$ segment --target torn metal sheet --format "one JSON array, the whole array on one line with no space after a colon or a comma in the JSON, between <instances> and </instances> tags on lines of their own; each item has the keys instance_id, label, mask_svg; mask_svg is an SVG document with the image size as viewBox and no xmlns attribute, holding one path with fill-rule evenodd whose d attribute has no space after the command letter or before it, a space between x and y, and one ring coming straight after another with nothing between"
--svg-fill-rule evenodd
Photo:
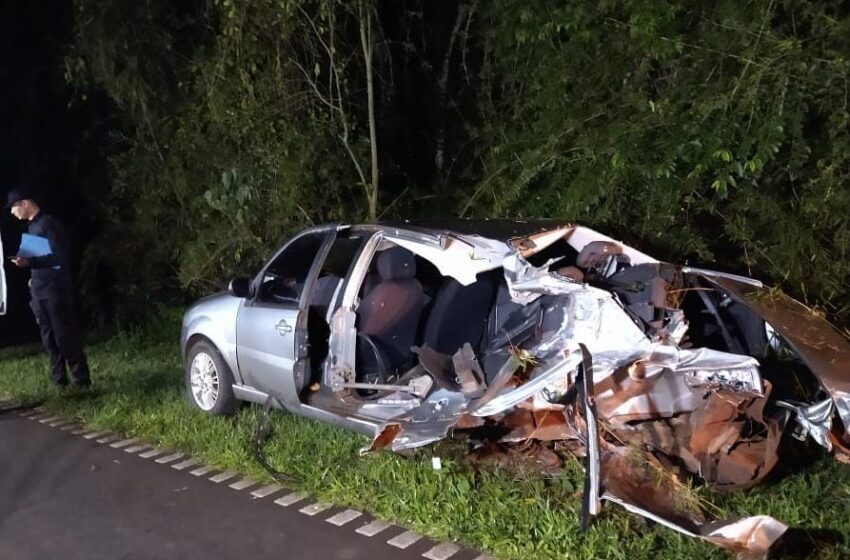
<instances>
[{"instance_id":1,"label":"torn metal sheet","mask_svg":"<svg viewBox=\"0 0 850 560\"><path fill-rule=\"evenodd\" d=\"M610 494L604 494L602 499L618 504L626 510L656 522L684 535L705 540L733 552L744 552L750 557L766 557L770 547L787 531L788 526L772 517L764 515L759 515L726 522L718 522L706 525L698 532L694 532L655 514L618 498Z\"/></svg>"},{"instance_id":2,"label":"torn metal sheet","mask_svg":"<svg viewBox=\"0 0 850 560\"><path fill-rule=\"evenodd\" d=\"M545 249L566 236L573 231L574 226L566 226L545 231L526 236L512 239L510 243L522 256L526 258L539 252Z\"/></svg>"},{"instance_id":3,"label":"torn metal sheet","mask_svg":"<svg viewBox=\"0 0 850 560\"><path fill-rule=\"evenodd\" d=\"M586 431L585 436L586 453L585 474L585 480L583 496L582 527L587 529L591 517L598 515L601 509L600 490L600 440L594 393L593 370L593 363L590 354L584 345L580 345L582 359L581 370L582 384L581 397L583 413Z\"/></svg>"},{"instance_id":4,"label":"torn metal sheet","mask_svg":"<svg viewBox=\"0 0 850 560\"><path fill-rule=\"evenodd\" d=\"M715 522L708 525L701 531L701 537L709 541L734 551L743 551L751 555L766 556L771 545L777 541L788 529L787 525L769 516L763 515L758 515L733 521L723 522Z\"/></svg>"},{"instance_id":5,"label":"torn metal sheet","mask_svg":"<svg viewBox=\"0 0 850 560\"><path fill-rule=\"evenodd\" d=\"M763 385L759 371L759 362L754 358L705 348L693 349L682 349L671 345L659 344L653 346L650 355L637 361L643 368L642 378L653 377L665 369L682 374L686 384L693 387L706 386L724 387L752 395L763 396Z\"/></svg>"},{"instance_id":6,"label":"torn metal sheet","mask_svg":"<svg viewBox=\"0 0 850 560\"><path fill-rule=\"evenodd\" d=\"M702 277L727 293L734 299L748 306L770 325L809 367L812 373L829 393L846 431L850 432L850 360L850 345L845 337L822 317L804 305L778 290L761 287L725 277L701 275Z\"/></svg>"},{"instance_id":7,"label":"torn metal sheet","mask_svg":"<svg viewBox=\"0 0 850 560\"><path fill-rule=\"evenodd\" d=\"M760 288L764 287L764 285L761 281L743 276L706 269L691 267L682 267L682 272L684 273L710 277L715 278L726 279Z\"/></svg>"},{"instance_id":8,"label":"torn metal sheet","mask_svg":"<svg viewBox=\"0 0 850 560\"><path fill-rule=\"evenodd\" d=\"M452 356L452 364L462 391L467 397L473 398L481 396L484 390L484 374L472 348L468 341L461 349Z\"/></svg>"},{"instance_id":9,"label":"torn metal sheet","mask_svg":"<svg viewBox=\"0 0 850 560\"><path fill-rule=\"evenodd\" d=\"M508 390L479 406L474 406L470 411L473 415L481 417L495 415L517 405L543 390L552 381L562 377L574 370L581 360L581 353L574 353L568 358L556 364L549 369L541 373L529 381L513 389Z\"/></svg>"},{"instance_id":10,"label":"torn metal sheet","mask_svg":"<svg viewBox=\"0 0 850 560\"><path fill-rule=\"evenodd\" d=\"M329 343L331 354L336 357L332 368L328 368L328 374L326 378L326 384L335 389L347 382L353 382L355 375L355 361L357 334L355 326L356 314L349 309L341 306L332 316L331 324L332 328Z\"/></svg>"},{"instance_id":11,"label":"torn metal sheet","mask_svg":"<svg viewBox=\"0 0 850 560\"><path fill-rule=\"evenodd\" d=\"M511 248L505 243L499 242L476 236L465 236L445 237L441 248L430 244L423 244L411 239L388 235L386 239L426 259L437 267L441 274L454 278L464 286L474 283L479 273L495 269L501 266L502 260L511 253Z\"/></svg>"},{"instance_id":12,"label":"torn metal sheet","mask_svg":"<svg viewBox=\"0 0 850 560\"><path fill-rule=\"evenodd\" d=\"M633 264L652 263L660 262L658 260L635 249L619 242L610 237L583 226L575 226L566 238L568 242L575 250L580 251L587 245L592 242L597 241L616 243L622 247L624 254L628 256Z\"/></svg>"},{"instance_id":13,"label":"torn metal sheet","mask_svg":"<svg viewBox=\"0 0 850 560\"><path fill-rule=\"evenodd\" d=\"M361 449L360 454L361 456L367 453L376 451L382 449L384 449L392 443L401 431L401 427L396 423L390 423L383 426L376 435L370 445Z\"/></svg>"},{"instance_id":14,"label":"torn metal sheet","mask_svg":"<svg viewBox=\"0 0 850 560\"><path fill-rule=\"evenodd\" d=\"M601 415L609 421L616 424L642 420L664 418L696 410L702 403L705 393L687 384L684 375L671 374L670 370L659 370L659 374L646 378L635 379L628 375L628 368L621 368L596 384L598 406Z\"/></svg>"},{"instance_id":15,"label":"torn metal sheet","mask_svg":"<svg viewBox=\"0 0 850 560\"><path fill-rule=\"evenodd\" d=\"M554 441L566 439L574 433L566 422L563 411L559 410L531 410L519 409L505 415L500 424L509 432L498 440L502 442L511 443L533 440L546 441Z\"/></svg>"},{"instance_id":16,"label":"torn metal sheet","mask_svg":"<svg viewBox=\"0 0 850 560\"><path fill-rule=\"evenodd\" d=\"M777 401L777 405L794 412L798 426L792 435L799 439L804 440L809 436L826 449L832 451L830 436L833 414L835 410L835 403L831 398L820 402L808 405L783 401Z\"/></svg>"},{"instance_id":17,"label":"torn metal sheet","mask_svg":"<svg viewBox=\"0 0 850 560\"><path fill-rule=\"evenodd\" d=\"M629 511L658 523L684 535L705 540L734 552L745 554L748 558L760 558L766 555L770 547L787 529L786 525L772 517L761 515L746 518L712 521L702 508L700 499L671 473L667 473L661 464L648 453L607 445L601 466L603 493L600 499L617 504Z\"/></svg>"},{"instance_id":18,"label":"torn metal sheet","mask_svg":"<svg viewBox=\"0 0 850 560\"><path fill-rule=\"evenodd\" d=\"M688 329L688 323L683 311L679 310L671 310L669 321L666 328L668 335L667 340L672 343L678 345L683 341Z\"/></svg>"},{"instance_id":19,"label":"torn metal sheet","mask_svg":"<svg viewBox=\"0 0 850 560\"><path fill-rule=\"evenodd\" d=\"M417 448L434 442L446 437L448 430L452 428L466 411L468 403L466 397L461 393L444 389L436 389L421 406L393 419L381 428L370 445L362 450L360 454L382 448L388 448L394 451Z\"/></svg>"}]
</instances>

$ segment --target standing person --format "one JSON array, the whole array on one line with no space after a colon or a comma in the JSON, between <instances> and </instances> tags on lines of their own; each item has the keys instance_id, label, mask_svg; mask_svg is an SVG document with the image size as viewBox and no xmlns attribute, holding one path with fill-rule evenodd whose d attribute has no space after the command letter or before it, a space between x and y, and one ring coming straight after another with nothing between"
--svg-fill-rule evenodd
<instances>
[{"instance_id":1,"label":"standing person","mask_svg":"<svg viewBox=\"0 0 850 560\"><path fill-rule=\"evenodd\" d=\"M90 374L85 354L83 350L80 329L74 309L69 247L65 229L59 221L42 211L30 192L25 189L14 189L8 195L6 208L18 219L29 221L28 230L30 234L46 238L49 242L51 252L46 255L28 258L22 257L11 258L16 267L31 267L31 307L39 326L43 345L50 357L52 381L58 386L65 388L68 384L66 363L75 384L83 389L91 386Z\"/></svg>"}]
</instances>

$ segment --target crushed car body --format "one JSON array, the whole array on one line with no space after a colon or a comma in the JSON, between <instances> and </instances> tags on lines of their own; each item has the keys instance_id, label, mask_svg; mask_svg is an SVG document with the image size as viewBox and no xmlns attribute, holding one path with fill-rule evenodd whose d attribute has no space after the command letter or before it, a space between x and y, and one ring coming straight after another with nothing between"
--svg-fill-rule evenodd
<instances>
[{"instance_id":1,"label":"crushed car body","mask_svg":"<svg viewBox=\"0 0 850 560\"><path fill-rule=\"evenodd\" d=\"M676 493L687 477L696 477L715 488L747 488L763 480L777 463L782 437L810 438L845 463L850 457L850 343L822 316L786 295L750 278L662 262L584 226L547 222L462 222L444 227L407 223L317 228L316 256L300 279L272 272L286 247L241 292L219 295L187 312L182 340L191 392L193 342L201 337L215 344L231 374L235 397L256 402L268 400L293 412L357 430L374 438L364 451L413 449L462 432L474 440L495 439L504 446L542 441L570 451L585 462L584 524L608 501L675 530L751 556L762 556L787 528L781 521L762 515L717 521L696 505L684 503ZM274 297L288 299L294 315L275 325L279 336L291 335L293 350L276 364L255 340L257 316L275 309Z\"/></svg>"}]
</instances>

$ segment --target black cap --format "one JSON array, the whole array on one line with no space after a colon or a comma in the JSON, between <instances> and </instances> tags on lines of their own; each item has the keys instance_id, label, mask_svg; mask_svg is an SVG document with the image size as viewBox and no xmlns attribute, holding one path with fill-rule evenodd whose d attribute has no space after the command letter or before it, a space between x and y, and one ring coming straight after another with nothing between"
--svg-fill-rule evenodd
<instances>
[{"instance_id":1,"label":"black cap","mask_svg":"<svg viewBox=\"0 0 850 560\"><path fill-rule=\"evenodd\" d=\"M25 187L22 187L13 189L8 193L7 198L7 202L5 207L8 211L14 204L22 200L34 200L35 198L34 193L29 189Z\"/></svg>"}]
</instances>

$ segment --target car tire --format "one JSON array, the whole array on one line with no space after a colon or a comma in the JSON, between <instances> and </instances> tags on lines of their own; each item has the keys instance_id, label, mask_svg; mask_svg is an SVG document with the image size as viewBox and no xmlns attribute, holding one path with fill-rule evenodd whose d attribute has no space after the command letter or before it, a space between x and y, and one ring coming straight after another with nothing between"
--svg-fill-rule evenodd
<instances>
[{"instance_id":1,"label":"car tire","mask_svg":"<svg viewBox=\"0 0 850 560\"><path fill-rule=\"evenodd\" d=\"M185 378L186 396L190 403L207 414L213 416L231 416L237 409L239 404L233 393L233 377L229 368L214 345L205 339L200 339L190 345L185 364Z\"/></svg>"}]
</instances>

